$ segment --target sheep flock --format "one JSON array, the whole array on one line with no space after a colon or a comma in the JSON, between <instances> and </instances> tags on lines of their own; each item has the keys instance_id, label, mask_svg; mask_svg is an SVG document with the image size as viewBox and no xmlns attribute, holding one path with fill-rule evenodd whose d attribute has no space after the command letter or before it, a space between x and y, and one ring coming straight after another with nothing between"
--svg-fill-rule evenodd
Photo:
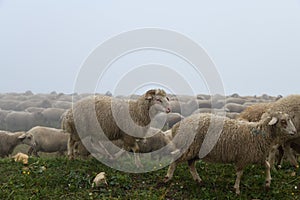
<instances>
[{"instance_id":1,"label":"sheep flock","mask_svg":"<svg viewBox=\"0 0 300 200\"><path fill-rule=\"evenodd\" d=\"M38 152L49 153L56 153L60 156L67 156L70 160L77 159L86 159L91 156L105 158L112 162L125 154L129 155L133 154L133 164L138 168L143 169L147 163L143 163L139 156L145 153L156 153L161 149L167 147L163 154L151 154L151 156L158 155L159 159L172 158L165 176L161 178L165 183L171 181L177 165L183 162L187 162L192 178L201 185L205 184L200 177L196 165L198 160L213 163L233 164L236 171L236 179L233 187L237 195L241 193L240 184L245 167L255 164L265 165L265 187L270 189L272 168L280 167L285 157L294 168L299 168L300 138L300 95L276 96L271 96L264 94L260 96L242 96L235 94L228 96L199 94L195 96L167 94L163 89L151 89L140 95L122 96L99 94L66 94L53 92L49 94L34 94L30 91L23 93L14 93L0 94L0 158L11 157L27 166L29 156L41 156ZM101 172L94 180L94 186L99 187L101 181L107 185L105 178L105 172ZM19 145L27 146L29 151L18 153L14 150Z\"/></svg>"}]
</instances>

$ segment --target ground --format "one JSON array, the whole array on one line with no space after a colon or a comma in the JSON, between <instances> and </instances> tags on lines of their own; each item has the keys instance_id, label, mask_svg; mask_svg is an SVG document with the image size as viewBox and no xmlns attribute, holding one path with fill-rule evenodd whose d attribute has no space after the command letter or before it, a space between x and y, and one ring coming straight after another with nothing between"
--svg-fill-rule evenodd
<instances>
[{"instance_id":1,"label":"ground","mask_svg":"<svg viewBox=\"0 0 300 200\"><path fill-rule=\"evenodd\" d=\"M78 159L70 161L64 157L53 157L43 156L40 158L30 158L28 167L20 163L16 163L10 158L0 159L0 199L171 199L279 199L300 199L300 174L299 170L295 170L287 163L283 164L283 169L272 172L273 180L269 191L264 190L264 167L255 165L247 167L241 182L241 195L237 196L232 189L235 178L234 169L233 165L210 164L199 161L197 164L197 169L204 182L203 186L197 185L192 179L186 164L180 165L175 172L174 178L168 183L163 183L163 178L166 173L167 168L148 173L138 174L125 173L109 168L93 158L85 160ZM106 172L108 185L97 188L91 188L92 181L96 174L103 171Z\"/></svg>"}]
</instances>

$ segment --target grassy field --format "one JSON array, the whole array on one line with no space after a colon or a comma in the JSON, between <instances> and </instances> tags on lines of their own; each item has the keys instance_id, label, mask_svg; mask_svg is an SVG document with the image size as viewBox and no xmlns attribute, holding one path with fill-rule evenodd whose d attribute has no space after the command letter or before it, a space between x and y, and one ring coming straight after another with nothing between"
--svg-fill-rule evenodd
<instances>
[{"instance_id":1,"label":"grassy field","mask_svg":"<svg viewBox=\"0 0 300 200\"><path fill-rule=\"evenodd\" d=\"M281 199L300 199L300 180L299 171L297 171L295 177L291 175L293 171L286 163L281 170L272 173L273 179L270 190L266 191L263 186L264 184L264 168L260 166L249 166L243 175L241 186L241 195L237 197L232 188L235 179L234 167L230 165L223 165L207 164L203 162L198 162L197 168L205 184L204 186L197 185L192 179L185 163L181 165L177 168L173 180L165 185L162 181L167 169L166 168L153 172L141 174L130 174L114 170L102 164L95 159L91 158L87 160L76 160L70 161L64 157L57 158L53 157L43 157L39 158L30 158L29 163L26 167L20 163L15 163L11 158L0 159L0 199ZM108 186L92 189L91 183L96 174L104 170L107 175Z\"/></svg>"}]
</instances>

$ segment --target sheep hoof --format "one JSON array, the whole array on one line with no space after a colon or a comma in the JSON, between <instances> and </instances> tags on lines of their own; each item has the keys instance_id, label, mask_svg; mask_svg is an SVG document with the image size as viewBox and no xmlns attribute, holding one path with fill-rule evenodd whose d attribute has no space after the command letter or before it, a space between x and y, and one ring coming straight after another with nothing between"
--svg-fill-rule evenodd
<instances>
[{"instance_id":1,"label":"sheep hoof","mask_svg":"<svg viewBox=\"0 0 300 200\"><path fill-rule=\"evenodd\" d=\"M283 167L280 165L278 165L277 168L280 169Z\"/></svg>"},{"instance_id":2,"label":"sheep hoof","mask_svg":"<svg viewBox=\"0 0 300 200\"><path fill-rule=\"evenodd\" d=\"M68 156L69 161L70 160L74 160L74 157L72 156Z\"/></svg>"},{"instance_id":3,"label":"sheep hoof","mask_svg":"<svg viewBox=\"0 0 300 200\"><path fill-rule=\"evenodd\" d=\"M234 190L236 194L236 195L240 195L240 191L239 187L234 186Z\"/></svg>"},{"instance_id":4,"label":"sheep hoof","mask_svg":"<svg viewBox=\"0 0 300 200\"><path fill-rule=\"evenodd\" d=\"M166 183L170 181L170 178L166 176L166 178L165 176L163 182Z\"/></svg>"},{"instance_id":5,"label":"sheep hoof","mask_svg":"<svg viewBox=\"0 0 300 200\"><path fill-rule=\"evenodd\" d=\"M267 193L270 189L270 185L266 185L265 188L265 189Z\"/></svg>"},{"instance_id":6,"label":"sheep hoof","mask_svg":"<svg viewBox=\"0 0 300 200\"><path fill-rule=\"evenodd\" d=\"M202 180L197 180L198 187L199 186L201 187L204 186L204 184Z\"/></svg>"}]
</instances>

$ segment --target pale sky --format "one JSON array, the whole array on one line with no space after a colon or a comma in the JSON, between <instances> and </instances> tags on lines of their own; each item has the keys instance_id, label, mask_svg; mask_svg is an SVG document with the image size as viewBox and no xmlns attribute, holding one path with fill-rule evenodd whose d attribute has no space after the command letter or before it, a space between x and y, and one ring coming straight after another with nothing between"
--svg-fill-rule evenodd
<instances>
[{"instance_id":1,"label":"pale sky","mask_svg":"<svg viewBox=\"0 0 300 200\"><path fill-rule=\"evenodd\" d=\"M138 0L127 1L69 0L64 1L54 0L0 0L0 64L1 70L0 93L9 92L23 92L29 89L35 93L47 93L53 91L68 93L72 93L78 72L85 60L94 49L108 39L123 32L141 28L150 27L172 30L189 37L203 48L214 62L223 82L226 94L238 93L242 95L259 95L265 93L272 95L286 95L300 92L300 0L249 0L205 1L193 0L189 1L161 0L144 1ZM204 82L194 79L189 70L189 66L180 60L165 53L145 51L126 56L115 64L108 74L103 84L96 87L101 91L111 90L126 71L126 67L151 63L162 63L173 69L178 71L189 80L198 93L207 93ZM179 71L186 65L186 70Z\"/></svg>"}]
</instances>

